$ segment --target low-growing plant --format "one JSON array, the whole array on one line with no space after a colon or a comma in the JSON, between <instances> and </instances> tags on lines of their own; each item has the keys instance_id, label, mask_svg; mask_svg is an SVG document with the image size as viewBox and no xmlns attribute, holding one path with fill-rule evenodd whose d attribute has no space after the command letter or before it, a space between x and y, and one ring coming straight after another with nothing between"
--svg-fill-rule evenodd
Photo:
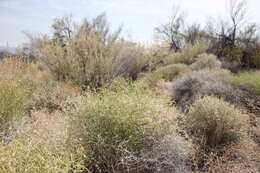
<instances>
[{"instance_id":1,"label":"low-growing plant","mask_svg":"<svg viewBox=\"0 0 260 173\"><path fill-rule=\"evenodd\" d=\"M241 112L232 105L228 103L221 99L216 98L211 96L206 96L196 101L192 106L190 111L187 116L185 121L185 125L189 132L194 136L198 137L201 145L205 145L209 147L217 147L223 144L227 144L239 138L246 128L247 124L246 119L247 121L247 116L242 114Z\"/></svg>"},{"instance_id":2,"label":"low-growing plant","mask_svg":"<svg viewBox=\"0 0 260 173\"><path fill-rule=\"evenodd\" d=\"M209 54L204 53L204 54L199 55L195 62L192 64L191 64L190 68L193 70L210 69L220 69L221 67L221 63L217 58L215 55Z\"/></svg>"},{"instance_id":3,"label":"low-growing plant","mask_svg":"<svg viewBox=\"0 0 260 173\"><path fill-rule=\"evenodd\" d=\"M256 95L260 96L260 71L253 71L251 72L243 72L237 75L233 75L235 76L230 80L236 85L243 86L248 88L250 90Z\"/></svg>"}]
</instances>

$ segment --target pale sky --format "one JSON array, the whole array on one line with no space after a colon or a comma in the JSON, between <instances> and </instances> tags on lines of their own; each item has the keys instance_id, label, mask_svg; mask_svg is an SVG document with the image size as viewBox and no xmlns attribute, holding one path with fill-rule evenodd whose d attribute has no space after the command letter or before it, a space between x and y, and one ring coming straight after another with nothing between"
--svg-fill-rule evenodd
<instances>
[{"instance_id":1,"label":"pale sky","mask_svg":"<svg viewBox=\"0 0 260 173\"><path fill-rule=\"evenodd\" d=\"M153 39L154 28L159 25L166 22L171 14L173 4L178 4L187 16L187 21L204 23L209 16L214 17L223 16L226 14L227 2L226 0L0 0L0 46L6 46L7 44L12 47L19 45L27 41L26 37L22 33L23 30L35 34L51 34L51 25L54 18L72 14L74 19L79 22L86 17L91 18L105 11L108 19L113 29L123 24L123 36L135 41L148 42ZM249 14L248 18L253 22L260 24L260 0L247 0L248 4Z\"/></svg>"}]
</instances>

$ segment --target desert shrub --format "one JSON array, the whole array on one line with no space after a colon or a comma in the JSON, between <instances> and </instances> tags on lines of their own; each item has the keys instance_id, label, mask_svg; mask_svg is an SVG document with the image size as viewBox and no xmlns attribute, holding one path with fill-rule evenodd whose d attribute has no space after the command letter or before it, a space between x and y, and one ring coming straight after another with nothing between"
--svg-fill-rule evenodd
<instances>
[{"instance_id":1,"label":"desert shrub","mask_svg":"<svg viewBox=\"0 0 260 173\"><path fill-rule=\"evenodd\" d=\"M26 99L26 95L24 90L23 92L23 88L19 88L22 87L15 83L4 82L0 81L0 129L1 129L11 124L8 124L15 118L21 117L25 112L26 104L27 100Z\"/></svg>"},{"instance_id":2,"label":"desert shrub","mask_svg":"<svg viewBox=\"0 0 260 173\"><path fill-rule=\"evenodd\" d=\"M199 44L192 45L188 45L185 47L179 52L173 52L168 55L169 56L165 58L164 61L165 64L184 64L189 65L195 62L196 59L198 55L202 54L202 53L206 52L207 48L207 45L203 43L197 43Z\"/></svg>"},{"instance_id":3,"label":"desert shrub","mask_svg":"<svg viewBox=\"0 0 260 173\"><path fill-rule=\"evenodd\" d=\"M121 80L117 80L110 86L102 88L100 92L95 94L91 94L83 101L81 110L74 119L71 124L71 136L72 138L76 136L81 140L81 144L85 149L85 153L86 157L85 162L87 168L92 172L113 172L120 168L119 163L126 151L137 154L142 150L149 150L153 144L153 139L160 140L165 135L169 133L175 127L174 118L176 113L172 113L171 117L168 112L170 107L165 108L166 104L164 106L162 99L154 99L154 94L147 89L143 83L133 84Z\"/></svg>"},{"instance_id":4,"label":"desert shrub","mask_svg":"<svg viewBox=\"0 0 260 173\"><path fill-rule=\"evenodd\" d=\"M186 118L185 123L189 132L193 135L199 137L202 145L206 144L207 146L212 147L216 147L231 142L237 138L241 136L242 130L245 130L246 123L246 116L244 115L232 105L228 103L221 99L216 98L211 96L207 96L198 100L192 105L191 109Z\"/></svg>"},{"instance_id":5,"label":"desert shrub","mask_svg":"<svg viewBox=\"0 0 260 173\"><path fill-rule=\"evenodd\" d=\"M250 65L257 68L260 68L260 49L259 47L256 51L255 49L255 54L252 58L252 64L254 65Z\"/></svg>"},{"instance_id":6,"label":"desert shrub","mask_svg":"<svg viewBox=\"0 0 260 173\"><path fill-rule=\"evenodd\" d=\"M240 86L244 86L246 87L254 93L254 94L259 95L260 95L260 72L258 71L253 71L251 72L243 72L237 75L233 75L235 76L231 79L232 83L233 83Z\"/></svg>"},{"instance_id":7,"label":"desert shrub","mask_svg":"<svg viewBox=\"0 0 260 173\"><path fill-rule=\"evenodd\" d=\"M163 67L160 68L154 72L156 76L157 75L162 76L160 77L167 81L171 81L175 78L183 73L188 72L189 70L188 66L184 64L173 64Z\"/></svg>"},{"instance_id":8,"label":"desert shrub","mask_svg":"<svg viewBox=\"0 0 260 173\"><path fill-rule=\"evenodd\" d=\"M31 143L31 141L26 138L22 138L18 139L15 139L8 144L0 143L0 173L19 173L24 172L22 173L43 172L49 173L64 172L83 172L84 168L81 160L76 160L81 157L76 157L76 152L75 154L63 151L56 153L49 150L45 147L40 144Z\"/></svg>"},{"instance_id":9,"label":"desert shrub","mask_svg":"<svg viewBox=\"0 0 260 173\"><path fill-rule=\"evenodd\" d=\"M37 110L41 110L45 109L46 110L50 113L57 111L65 112L69 111L73 111L75 106L76 106L74 101L73 100L79 97L80 97L81 92L82 92L80 88L65 82L59 82L50 80L39 86L37 88L32 94L30 99L30 103L28 106L28 110L35 111Z\"/></svg>"},{"instance_id":10,"label":"desert shrub","mask_svg":"<svg viewBox=\"0 0 260 173\"><path fill-rule=\"evenodd\" d=\"M193 70L210 69L215 69L213 68L220 69L221 65L221 63L217 58L215 55L209 54L204 54L206 53L199 55L195 62L192 64L191 64L190 68Z\"/></svg>"},{"instance_id":11,"label":"desert shrub","mask_svg":"<svg viewBox=\"0 0 260 173\"><path fill-rule=\"evenodd\" d=\"M229 46L226 46L222 51L222 56L224 56L227 61L234 61L240 64L242 63L243 51L243 49L242 48L238 46L232 46L234 47Z\"/></svg>"},{"instance_id":12,"label":"desert shrub","mask_svg":"<svg viewBox=\"0 0 260 173\"><path fill-rule=\"evenodd\" d=\"M137 79L139 73L146 70L148 70L144 68L149 65L152 57L146 55L148 54L145 48L142 46L135 43L125 41L121 41L116 44L116 45L113 51L114 56L116 56L118 60L118 62L114 68L115 74L115 76L119 76L129 78L135 80Z\"/></svg>"},{"instance_id":13,"label":"desert shrub","mask_svg":"<svg viewBox=\"0 0 260 173\"><path fill-rule=\"evenodd\" d=\"M158 69L152 72L145 73L143 78L152 88L153 86L155 87L158 85L159 81L163 80L167 81L171 81L176 78L185 73L190 71L189 67L187 65L183 64L171 64L166 66L158 68Z\"/></svg>"},{"instance_id":14,"label":"desert shrub","mask_svg":"<svg viewBox=\"0 0 260 173\"><path fill-rule=\"evenodd\" d=\"M0 62L0 128L4 128L8 127L13 119L23 116L26 110L26 106L27 106L29 102L29 98L32 92L35 88L35 84L33 80L33 75L29 74L34 71L31 68L29 63L24 61L21 57L11 57L7 58Z\"/></svg>"},{"instance_id":15,"label":"desert shrub","mask_svg":"<svg viewBox=\"0 0 260 173\"><path fill-rule=\"evenodd\" d=\"M240 64L237 62L233 61L229 62L231 61L226 61L225 58L221 58L221 60L222 68L225 69L229 70L234 73L240 72L238 71L241 70Z\"/></svg>"},{"instance_id":16,"label":"desert shrub","mask_svg":"<svg viewBox=\"0 0 260 173\"><path fill-rule=\"evenodd\" d=\"M229 72L225 70L205 70L201 71L197 71L187 74L173 82L172 93L172 98L175 103L181 107L183 111L187 111L190 105L194 103L196 99L197 99L201 96L214 95L222 98L230 102L235 103L239 103L245 95L243 91L239 88L235 87L227 82L230 78Z\"/></svg>"},{"instance_id":17,"label":"desert shrub","mask_svg":"<svg viewBox=\"0 0 260 173\"><path fill-rule=\"evenodd\" d=\"M72 32L65 42L55 41L47 37L40 38L37 44L35 56L44 62L56 79L66 81L70 81L84 88L96 89L108 82L111 82L115 77L122 76L126 76L136 80L138 74L142 69L143 64L145 64L146 58L144 55L144 48L136 44L119 39L121 28L114 32L110 32L109 25L104 15L100 15L90 21L86 19L84 23L73 29L73 34Z\"/></svg>"},{"instance_id":18,"label":"desert shrub","mask_svg":"<svg viewBox=\"0 0 260 173\"><path fill-rule=\"evenodd\" d=\"M127 172L134 173L144 172L163 173L183 173L191 171L191 159L190 161L191 154L191 149L187 141L185 141L182 137L176 136L167 136L165 139L159 142L155 143L151 150L143 152L138 156L126 154L126 156L121 160L121 165Z\"/></svg>"}]
</instances>

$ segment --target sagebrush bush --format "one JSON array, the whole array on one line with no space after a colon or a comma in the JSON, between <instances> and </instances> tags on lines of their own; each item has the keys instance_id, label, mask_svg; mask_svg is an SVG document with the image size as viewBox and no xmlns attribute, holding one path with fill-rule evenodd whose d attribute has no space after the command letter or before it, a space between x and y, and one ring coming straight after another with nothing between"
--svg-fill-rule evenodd
<instances>
[{"instance_id":1,"label":"sagebrush bush","mask_svg":"<svg viewBox=\"0 0 260 173\"><path fill-rule=\"evenodd\" d=\"M217 58L215 55L209 54L204 53L204 54L199 55L195 62L192 64L191 64L190 68L193 70L210 69L220 69L221 67L221 63Z\"/></svg>"},{"instance_id":2,"label":"sagebrush bush","mask_svg":"<svg viewBox=\"0 0 260 173\"><path fill-rule=\"evenodd\" d=\"M202 54L202 53L206 52L208 46L206 44L202 43L197 43L199 44L192 45L188 45L185 47L179 52L173 52L168 55L164 60L164 63L168 65L169 64L184 64L189 65L195 62L196 59L198 55Z\"/></svg>"},{"instance_id":3,"label":"sagebrush bush","mask_svg":"<svg viewBox=\"0 0 260 173\"><path fill-rule=\"evenodd\" d=\"M41 38L36 49L36 56L45 63L48 68L58 80L69 80L84 88L96 89L108 82L111 82L115 77L122 76L126 76L136 80L138 74L142 69L143 64L146 64L146 58L144 55L144 49L139 45L122 40L119 39L121 28L114 32L109 32L109 26L104 15L99 15L91 21L85 20L85 22L77 27L65 43L53 40L46 37Z\"/></svg>"},{"instance_id":4,"label":"sagebrush bush","mask_svg":"<svg viewBox=\"0 0 260 173\"><path fill-rule=\"evenodd\" d=\"M153 144L153 139L159 139L170 131L175 128L174 121L176 113L172 113L171 117L168 113L169 109L164 107L163 101L160 99L154 99L154 95L145 87L142 86L145 84L133 84L123 81L117 79L111 86L103 88L99 93L89 95L82 104L82 108L81 110L71 124L72 137L77 135L81 140L80 144L84 146L86 158L85 162L88 169L93 172L97 171L102 172L115 172L119 167L119 163L126 151L137 154L142 150L149 150Z\"/></svg>"},{"instance_id":5,"label":"sagebrush bush","mask_svg":"<svg viewBox=\"0 0 260 173\"><path fill-rule=\"evenodd\" d=\"M247 87L250 90L255 94L258 95L260 95L260 71L254 71L252 72L244 72L234 76L231 80L234 84Z\"/></svg>"},{"instance_id":6,"label":"sagebrush bush","mask_svg":"<svg viewBox=\"0 0 260 173\"><path fill-rule=\"evenodd\" d=\"M196 101L192 106L190 111L187 116L185 121L185 125L189 132L193 135L199 138L202 145L206 144L206 146L212 147L216 147L225 144L229 143L239 138L247 126L247 116L242 114L241 112L232 105L228 103L221 99L216 98L211 96L206 96Z\"/></svg>"},{"instance_id":7,"label":"sagebrush bush","mask_svg":"<svg viewBox=\"0 0 260 173\"><path fill-rule=\"evenodd\" d=\"M172 98L175 103L181 107L183 111L187 111L189 106L197 100L201 96L214 95L222 98L230 102L239 103L245 95L243 91L238 88L233 86L227 82L230 78L230 73L225 70L203 70L201 71L195 71L191 73L188 73L182 77L173 82L172 93Z\"/></svg>"}]
</instances>

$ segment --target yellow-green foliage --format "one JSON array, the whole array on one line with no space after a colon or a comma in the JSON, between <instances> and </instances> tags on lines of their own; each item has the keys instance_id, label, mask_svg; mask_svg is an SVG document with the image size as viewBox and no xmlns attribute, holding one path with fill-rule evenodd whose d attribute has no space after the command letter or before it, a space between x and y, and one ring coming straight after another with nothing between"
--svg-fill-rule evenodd
<instances>
[{"instance_id":1,"label":"yellow-green foliage","mask_svg":"<svg viewBox=\"0 0 260 173\"><path fill-rule=\"evenodd\" d=\"M234 108L234 106L228 103L223 100L210 96L205 97L200 99L195 102L187 116L185 123L185 125L190 133L200 138L200 141L202 145L206 144L206 146L215 147L219 146L223 144L226 144L236 139L238 139L247 125L246 118L247 120L247 116L242 114L238 109Z\"/></svg>"},{"instance_id":2,"label":"yellow-green foliage","mask_svg":"<svg viewBox=\"0 0 260 173\"><path fill-rule=\"evenodd\" d=\"M259 95L260 95L260 71L254 71L250 72L244 72L234 76L232 80L232 81L234 84L244 86L250 89L254 94Z\"/></svg>"},{"instance_id":3,"label":"yellow-green foliage","mask_svg":"<svg viewBox=\"0 0 260 173\"><path fill-rule=\"evenodd\" d=\"M40 144L36 144L27 139L23 139L15 139L8 144L0 143L0 173L38 173L42 172L47 173L55 173L60 172L64 173L69 172L73 172L77 173L82 172L83 168L82 163L78 160L76 160L76 155L63 151L56 152L52 152L45 147Z\"/></svg>"},{"instance_id":4,"label":"yellow-green foliage","mask_svg":"<svg viewBox=\"0 0 260 173\"><path fill-rule=\"evenodd\" d=\"M202 43L199 43L195 45L188 45L185 47L179 52L173 52L171 53L165 58L164 63L167 64L185 64L189 65L195 62L197 56L205 52L207 49L208 48L206 44Z\"/></svg>"},{"instance_id":5,"label":"yellow-green foliage","mask_svg":"<svg viewBox=\"0 0 260 173\"><path fill-rule=\"evenodd\" d=\"M156 71L148 73L146 73L144 79L145 77L146 82L150 84L149 85L153 86L157 86L157 85L160 80L171 81L181 75L185 73L190 71L189 67L187 65L183 64L171 64L166 66L158 68Z\"/></svg>"},{"instance_id":6,"label":"yellow-green foliage","mask_svg":"<svg viewBox=\"0 0 260 173\"><path fill-rule=\"evenodd\" d=\"M151 139L159 140L161 136L167 135L174 126L174 112L171 116L167 114L167 108L163 108L164 103L161 99L155 100L155 96L142 83L132 84L121 80L117 80L109 87L102 88L99 93L89 95L82 104L82 108L80 112L72 123L72 132L75 127L78 131L81 142L85 149L86 161L85 160L86 166L90 171L112 172L115 170L118 163L126 151L137 153L144 149L148 149L152 146Z\"/></svg>"},{"instance_id":7,"label":"yellow-green foliage","mask_svg":"<svg viewBox=\"0 0 260 173\"><path fill-rule=\"evenodd\" d=\"M182 74L183 73L188 72L190 70L188 66L184 64L173 64L163 67L160 68L154 72L155 75L159 75L162 78L167 81L171 81L175 78Z\"/></svg>"},{"instance_id":8,"label":"yellow-green foliage","mask_svg":"<svg viewBox=\"0 0 260 173\"><path fill-rule=\"evenodd\" d=\"M24 114L25 110L26 101L26 96L25 91L22 90L25 88L20 88L21 86L13 82L14 83L2 82L0 80L0 128L8 124L14 118L20 117Z\"/></svg>"}]
</instances>

